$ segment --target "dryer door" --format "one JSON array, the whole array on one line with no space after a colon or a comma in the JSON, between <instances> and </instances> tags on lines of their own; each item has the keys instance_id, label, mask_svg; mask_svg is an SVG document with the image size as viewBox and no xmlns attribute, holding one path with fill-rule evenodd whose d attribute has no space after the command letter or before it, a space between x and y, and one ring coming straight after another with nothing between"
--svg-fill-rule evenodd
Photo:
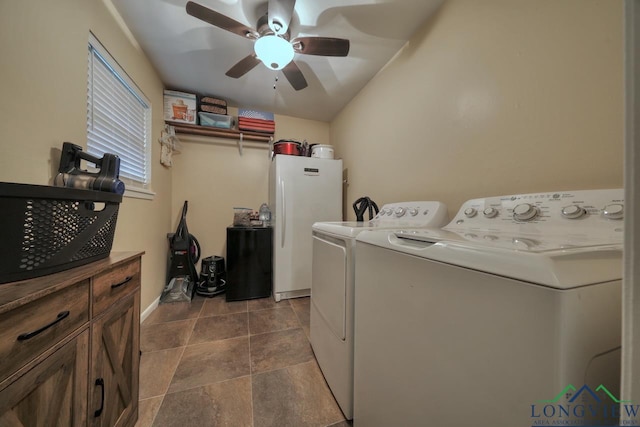
<instances>
[{"instance_id":1,"label":"dryer door","mask_svg":"<svg viewBox=\"0 0 640 427\"><path fill-rule=\"evenodd\" d=\"M347 259L348 255L347 242L342 240L314 232L313 239L313 253L312 274L311 303L315 306L323 320L339 340L345 340L346 332L346 315L345 311L346 301L347 271Z\"/></svg>"}]
</instances>

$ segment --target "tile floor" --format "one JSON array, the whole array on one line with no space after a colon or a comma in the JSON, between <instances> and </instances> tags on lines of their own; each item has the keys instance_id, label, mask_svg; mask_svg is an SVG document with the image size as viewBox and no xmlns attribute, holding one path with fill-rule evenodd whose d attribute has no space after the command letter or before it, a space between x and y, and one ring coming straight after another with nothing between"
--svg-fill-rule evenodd
<instances>
[{"instance_id":1,"label":"tile floor","mask_svg":"<svg viewBox=\"0 0 640 427\"><path fill-rule=\"evenodd\" d=\"M268 426L319 426L346 427L350 425L344 418L325 381L314 357L309 341L309 298L286 300L276 303L270 298L227 303L222 295L212 298L195 297L191 303L162 304L141 324L141 350L139 420L136 427L205 426L259 427Z\"/></svg>"}]
</instances>

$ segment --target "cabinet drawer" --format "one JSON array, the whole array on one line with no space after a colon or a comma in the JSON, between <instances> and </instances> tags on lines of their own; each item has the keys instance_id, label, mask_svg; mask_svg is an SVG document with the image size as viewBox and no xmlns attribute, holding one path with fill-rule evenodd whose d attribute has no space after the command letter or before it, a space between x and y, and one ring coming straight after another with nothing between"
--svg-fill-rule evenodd
<instances>
[{"instance_id":1,"label":"cabinet drawer","mask_svg":"<svg viewBox=\"0 0 640 427\"><path fill-rule=\"evenodd\" d=\"M7 312L0 315L0 370L0 382L17 370L81 326L89 321L89 280L85 280L54 293L41 298Z\"/></svg>"},{"instance_id":2,"label":"cabinet drawer","mask_svg":"<svg viewBox=\"0 0 640 427\"><path fill-rule=\"evenodd\" d=\"M106 310L120 298L138 289L140 285L140 261L137 259L117 266L95 276L93 280L93 316L95 317Z\"/></svg>"}]
</instances>

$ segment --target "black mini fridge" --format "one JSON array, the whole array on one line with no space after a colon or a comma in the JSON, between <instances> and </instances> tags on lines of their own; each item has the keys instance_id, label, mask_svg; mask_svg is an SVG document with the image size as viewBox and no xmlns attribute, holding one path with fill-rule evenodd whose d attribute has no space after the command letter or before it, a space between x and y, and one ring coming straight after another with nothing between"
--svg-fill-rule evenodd
<instances>
[{"instance_id":1,"label":"black mini fridge","mask_svg":"<svg viewBox=\"0 0 640 427\"><path fill-rule=\"evenodd\" d=\"M236 301L267 297L271 295L272 287L272 227L227 227L227 266L226 301Z\"/></svg>"}]
</instances>

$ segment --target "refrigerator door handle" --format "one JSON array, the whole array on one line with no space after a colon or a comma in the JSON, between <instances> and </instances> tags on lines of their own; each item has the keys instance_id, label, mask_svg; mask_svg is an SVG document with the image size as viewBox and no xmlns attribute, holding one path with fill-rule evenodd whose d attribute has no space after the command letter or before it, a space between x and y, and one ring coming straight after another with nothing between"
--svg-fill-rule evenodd
<instances>
[{"instance_id":1,"label":"refrigerator door handle","mask_svg":"<svg viewBox=\"0 0 640 427\"><path fill-rule=\"evenodd\" d=\"M281 197L282 207L281 214L282 218L281 235L281 248L285 247L284 246L285 239L286 221L286 212L285 189L285 185L284 180L281 180L280 185L281 183Z\"/></svg>"}]
</instances>

